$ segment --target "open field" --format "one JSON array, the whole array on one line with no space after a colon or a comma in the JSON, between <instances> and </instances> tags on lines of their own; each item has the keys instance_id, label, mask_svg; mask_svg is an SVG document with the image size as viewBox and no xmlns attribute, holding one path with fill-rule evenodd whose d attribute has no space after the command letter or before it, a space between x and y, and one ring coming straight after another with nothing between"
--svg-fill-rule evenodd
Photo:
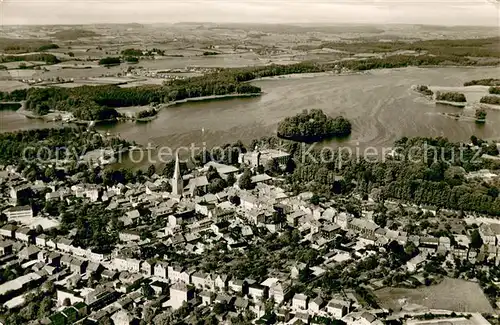
<instances>
[{"instance_id":1,"label":"open field","mask_svg":"<svg viewBox=\"0 0 500 325\"><path fill-rule=\"evenodd\" d=\"M457 279L445 278L440 284L431 286L413 289L399 288L385 288L375 291L377 297L383 307L397 310L401 308L406 309L416 309L418 305L431 309L453 310L458 312L470 312L493 313L494 311L488 300L477 283Z\"/></svg>"}]
</instances>

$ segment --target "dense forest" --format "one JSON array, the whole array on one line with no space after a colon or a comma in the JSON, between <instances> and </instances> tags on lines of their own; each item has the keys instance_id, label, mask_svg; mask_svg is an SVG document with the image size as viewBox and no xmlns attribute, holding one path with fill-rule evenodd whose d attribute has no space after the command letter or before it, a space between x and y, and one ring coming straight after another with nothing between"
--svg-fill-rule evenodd
<instances>
[{"instance_id":1,"label":"dense forest","mask_svg":"<svg viewBox=\"0 0 500 325\"><path fill-rule=\"evenodd\" d=\"M466 179L465 173L486 168L494 170L500 167L498 162L479 158L482 153L498 156L498 150L495 144L482 143L480 152L471 147L464 147L460 144L451 142L444 138L420 138L402 138L395 143L395 148L399 148L397 156L393 158L375 159L356 159L337 152L328 159L320 154L319 149L314 151L312 155L316 157L316 161L304 159L304 149L293 143L285 143L297 164L292 174L286 178L293 191L300 192L306 189L324 196L329 196L333 194L348 193L354 190L361 194L369 194L376 190L380 198L401 200L412 203L466 211L474 211L494 215L500 215L499 183L486 183L479 181ZM268 143L277 142L268 140Z\"/></svg>"},{"instance_id":2,"label":"dense forest","mask_svg":"<svg viewBox=\"0 0 500 325\"><path fill-rule=\"evenodd\" d=\"M422 40L409 42L407 41L393 41L389 42L371 41L362 40L346 42L325 42L316 46L300 46L296 49L304 49L308 50L313 49L329 48L348 52L352 54L359 53L389 53L399 51L416 51L418 54L423 52L435 56L464 57L500 57L500 51L498 48L499 37L492 38L470 39L442 40Z\"/></svg>"},{"instance_id":3,"label":"dense forest","mask_svg":"<svg viewBox=\"0 0 500 325\"><path fill-rule=\"evenodd\" d=\"M116 148L128 145L128 143L117 138L107 139L101 137L98 133L88 132L83 128L76 128L68 127L66 128L54 128L40 129L7 133L0 133L0 165L17 164L24 160L27 161L35 161L38 159L46 159L55 158L58 151L60 155L65 154L64 148L78 148L78 156L88 151L108 146ZM72 152L66 152L69 154L75 154ZM29 147L31 150L24 150ZM38 152L40 148L44 149Z\"/></svg>"},{"instance_id":4,"label":"dense forest","mask_svg":"<svg viewBox=\"0 0 500 325\"><path fill-rule=\"evenodd\" d=\"M500 97L498 96L484 96L480 99L480 103L488 104L499 105L500 105Z\"/></svg>"},{"instance_id":5,"label":"dense forest","mask_svg":"<svg viewBox=\"0 0 500 325\"><path fill-rule=\"evenodd\" d=\"M27 89L18 89L11 92L1 92L0 90L0 101L15 102L26 100L27 94Z\"/></svg>"},{"instance_id":6,"label":"dense forest","mask_svg":"<svg viewBox=\"0 0 500 325\"><path fill-rule=\"evenodd\" d=\"M301 113L291 117L286 118L279 123L277 133L279 137L292 140L306 142L314 142L335 137L344 137L350 135L351 131L351 124L348 120L341 116L333 118L328 116L321 110L317 109L314 109L309 111L305 110Z\"/></svg>"},{"instance_id":7,"label":"dense forest","mask_svg":"<svg viewBox=\"0 0 500 325\"><path fill-rule=\"evenodd\" d=\"M490 78L486 79L473 80L468 82L464 82L464 86L472 86L476 85L489 86L495 86L500 85L500 79Z\"/></svg>"},{"instance_id":8,"label":"dense forest","mask_svg":"<svg viewBox=\"0 0 500 325\"><path fill-rule=\"evenodd\" d=\"M50 110L70 111L78 118L84 120L104 120L116 118L118 114L115 108L123 107L148 105L152 103L167 103L173 101L202 96L221 95L237 93L245 94L252 93L260 93L260 88L249 84L238 81L239 71L224 71L182 80L175 80L167 82L163 85L151 85L127 88L122 88L113 85L91 86L84 86L72 88L32 88L28 90L21 90L10 93L0 93L0 101L16 101L27 100L26 108L40 115L46 114Z\"/></svg>"},{"instance_id":9,"label":"dense forest","mask_svg":"<svg viewBox=\"0 0 500 325\"><path fill-rule=\"evenodd\" d=\"M442 92L436 92L436 100L446 101L453 102L466 102L466 98L464 94L463 93L453 92L446 92L440 93Z\"/></svg>"}]
</instances>

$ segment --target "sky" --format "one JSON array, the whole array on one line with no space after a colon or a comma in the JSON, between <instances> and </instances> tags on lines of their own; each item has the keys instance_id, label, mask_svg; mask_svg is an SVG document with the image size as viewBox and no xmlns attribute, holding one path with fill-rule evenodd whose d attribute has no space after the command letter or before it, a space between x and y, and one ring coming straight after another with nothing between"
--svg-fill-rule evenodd
<instances>
[{"instance_id":1,"label":"sky","mask_svg":"<svg viewBox=\"0 0 500 325\"><path fill-rule=\"evenodd\" d=\"M408 24L459 25L484 25L500 28L500 0L290 0L134 0L0 0L2 23L6 25L33 24L81 24L104 23L151 23L204 22L288 23L327 23Z\"/></svg>"}]
</instances>

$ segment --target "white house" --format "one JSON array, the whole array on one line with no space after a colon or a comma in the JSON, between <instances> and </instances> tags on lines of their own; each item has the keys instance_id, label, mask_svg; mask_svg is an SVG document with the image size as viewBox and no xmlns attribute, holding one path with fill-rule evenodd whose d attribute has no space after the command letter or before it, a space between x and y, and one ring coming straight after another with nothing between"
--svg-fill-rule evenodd
<instances>
[{"instance_id":1,"label":"white house","mask_svg":"<svg viewBox=\"0 0 500 325\"><path fill-rule=\"evenodd\" d=\"M168 278L167 273L168 275L168 263L167 263L163 261L158 261L154 266L154 276L160 277L161 278L166 279Z\"/></svg>"},{"instance_id":2,"label":"white house","mask_svg":"<svg viewBox=\"0 0 500 325\"><path fill-rule=\"evenodd\" d=\"M186 284L180 282L176 282L170 289L170 306L175 310L179 308L183 305L183 303L188 301L193 298L193 290L187 287Z\"/></svg>"},{"instance_id":3,"label":"white house","mask_svg":"<svg viewBox=\"0 0 500 325\"><path fill-rule=\"evenodd\" d=\"M324 305L324 300L320 297L318 297L313 300L309 302L308 307L309 311L310 311L313 313L317 313L322 309Z\"/></svg>"},{"instance_id":4,"label":"white house","mask_svg":"<svg viewBox=\"0 0 500 325\"><path fill-rule=\"evenodd\" d=\"M340 299L334 299L330 300L327 306L327 312L331 314L335 318L339 319L346 315L349 311L350 306L350 302Z\"/></svg>"},{"instance_id":5,"label":"white house","mask_svg":"<svg viewBox=\"0 0 500 325\"><path fill-rule=\"evenodd\" d=\"M308 298L306 295L297 293L297 294L294 295L292 301L292 307L299 310L306 310L308 307Z\"/></svg>"}]
</instances>

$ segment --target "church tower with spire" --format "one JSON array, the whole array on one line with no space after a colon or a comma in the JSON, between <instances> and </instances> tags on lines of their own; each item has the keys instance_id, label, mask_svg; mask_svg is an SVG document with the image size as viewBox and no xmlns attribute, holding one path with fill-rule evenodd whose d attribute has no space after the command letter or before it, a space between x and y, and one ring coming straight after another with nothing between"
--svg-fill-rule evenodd
<instances>
[{"instance_id":1,"label":"church tower with spire","mask_svg":"<svg viewBox=\"0 0 500 325\"><path fill-rule=\"evenodd\" d=\"M181 196L183 195L184 187L183 180L182 176L180 172L180 166L178 153L176 153L176 157L175 166L174 172L172 180L172 194L176 195Z\"/></svg>"}]
</instances>

